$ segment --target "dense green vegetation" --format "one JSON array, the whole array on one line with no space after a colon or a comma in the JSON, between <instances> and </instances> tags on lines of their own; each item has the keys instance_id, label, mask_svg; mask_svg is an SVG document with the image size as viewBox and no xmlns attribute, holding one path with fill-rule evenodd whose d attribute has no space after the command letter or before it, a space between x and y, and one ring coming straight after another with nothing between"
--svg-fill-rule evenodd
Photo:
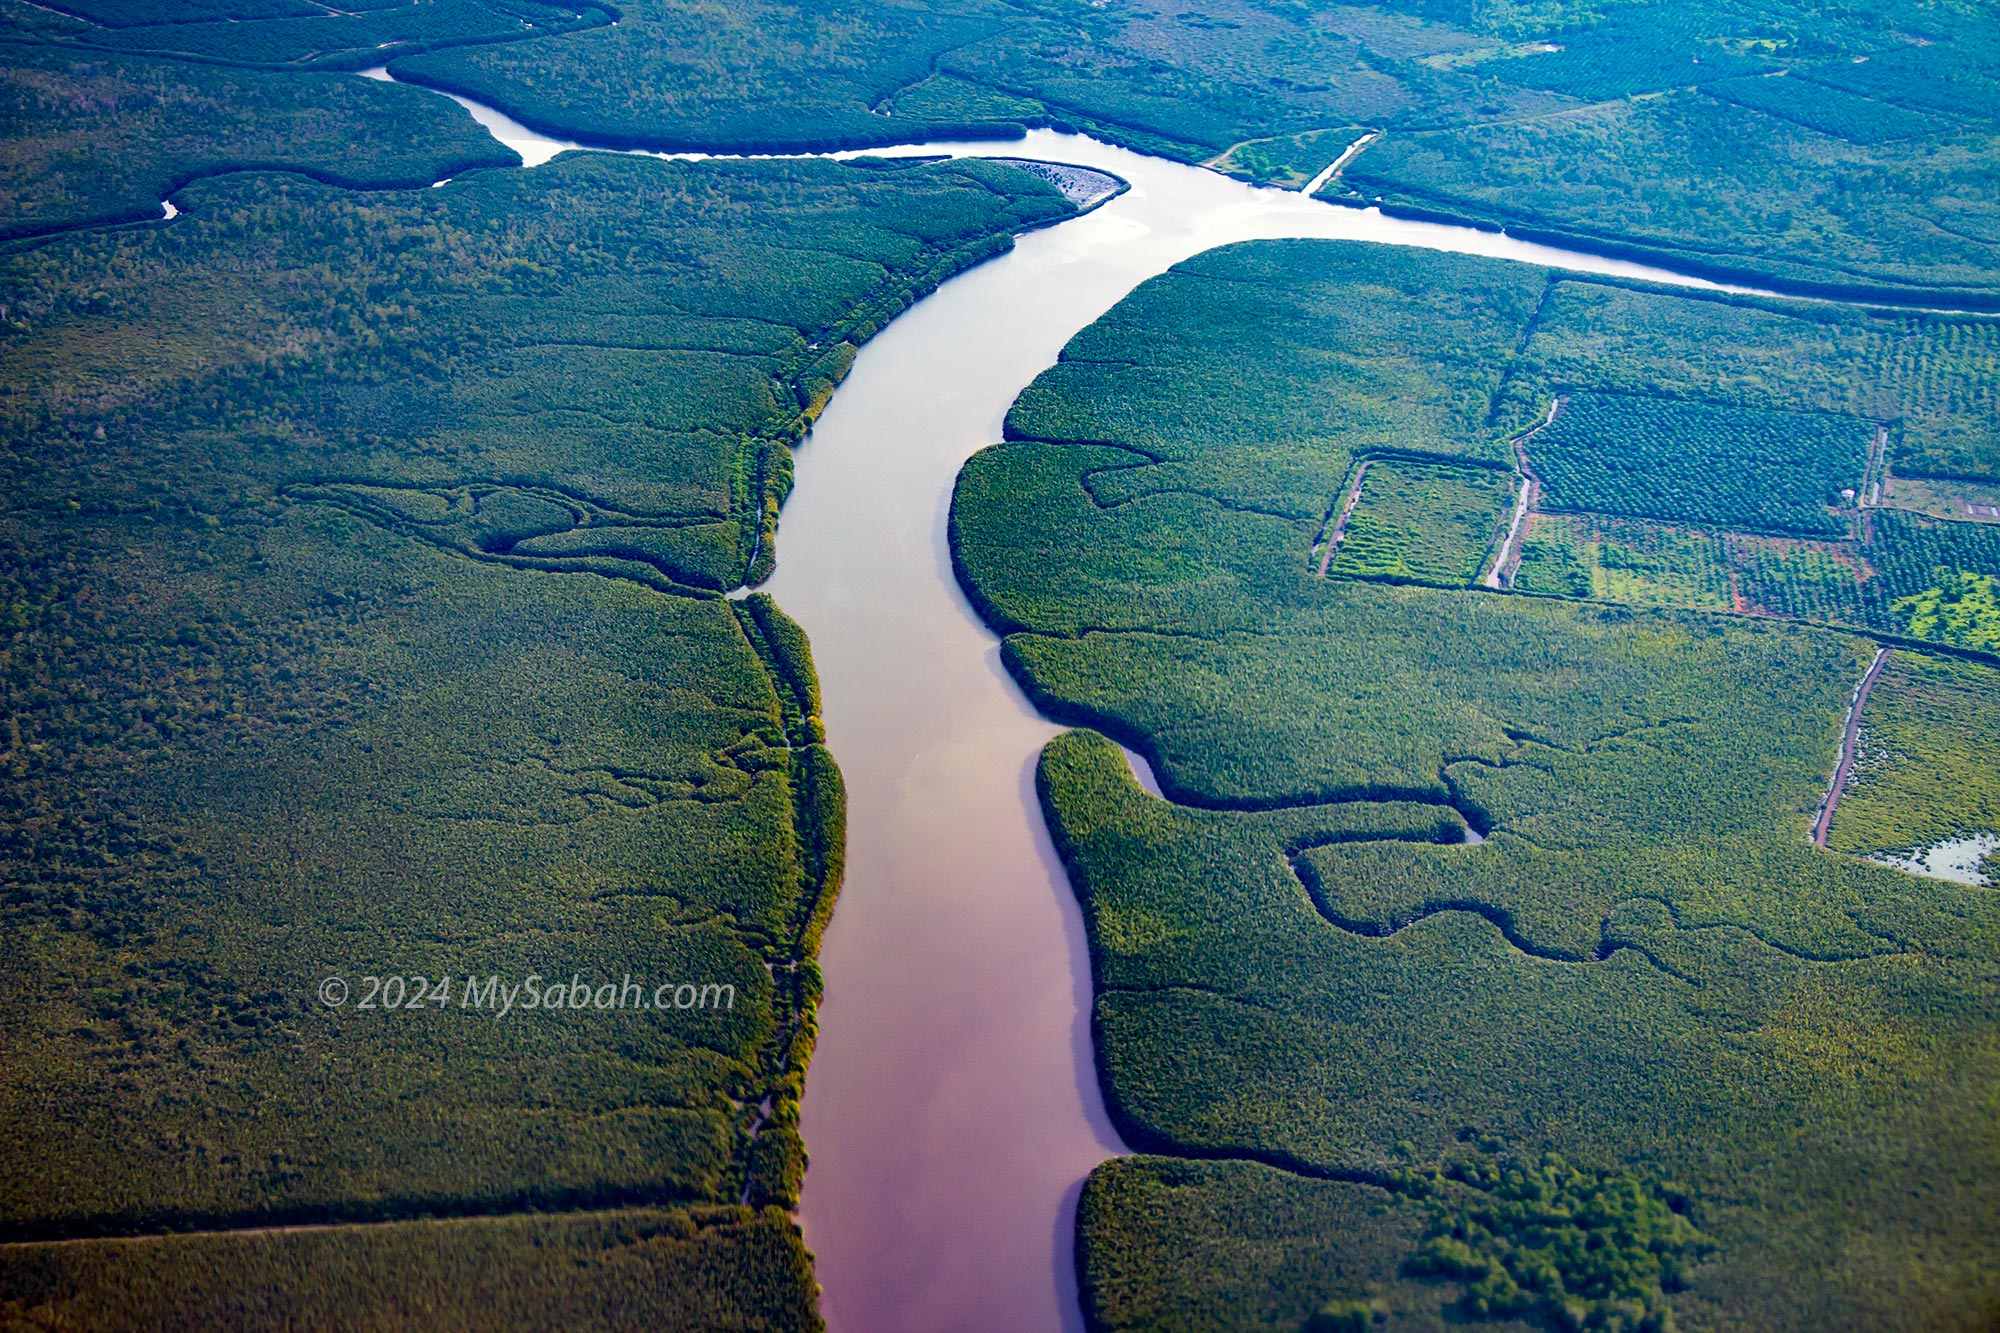
<instances>
[{"instance_id":1,"label":"dense green vegetation","mask_svg":"<svg viewBox=\"0 0 2000 1333\"><path fill-rule=\"evenodd\" d=\"M272 1232L150 1237L83 1244L9 1246L0 1251L0 1324L63 1333L122 1328L195 1333L226 1327L308 1328L367 1333L423 1326L468 1333L499 1328L557 1328L592 1333L639 1327L801 1333L819 1329L809 1260L791 1219L776 1209L705 1207L397 1223Z\"/></svg>"},{"instance_id":2,"label":"dense green vegetation","mask_svg":"<svg viewBox=\"0 0 2000 1333\"><path fill-rule=\"evenodd\" d=\"M794 443L870 334L935 282L1069 208L1046 186L1000 166L667 165L585 160L395 191L508 159L441 99L320 73L378 64L597 142L700 149L827 148L1058 124L1276 184L1304 181L1360 127L1386 131L1332 192L1762 281L1983 307L2000 301L2000 57L1983 7L1954 0L1752 12L1726 5L1211 4L1199 11L988 0L622 5L473 0L331 9L294 0L204 0L171 16L142 0L75 0L65 13L8 3L0 314L2 743L0 1131L35 1150L0 1182L0 1238L541 1208L622 1211L8 1249L0 1309L56 1326L283 1321L393 1327L445 1302L540 1327L642 1315L667 1324L810 1328L810 1273L782 1209L805 1166L795 1120L819 983L810 961L841 871L841 799L802 634L769 601L716 595L768 574ZM1178 806L1145 799L1100 738L1072 734L1045 755L1041 793L1091 926L1106 1091L1133 1142L1170 1154L1101 1170L1081 1208L1085 1286L1100 1327L1332 1328L1516 1315L1542 1326L1979 1327L1994 1311L1995 910L1990 893L1926 883L1804 844L1866 641L1730 609L1995 652L1995 530L1831 503L1882 479L1871 422L1902 475L2000 480L1995 322L1686 297L1469 259L1267 245L1202 257L1120 305L1020 399L1004 445L969 466L951 514L957 568L1036 702L1145 750ZM1981 821L1985 676L1899 655L1836 849ZM744 1003L720 1014L364 1014L313 998L327 974L563 971L727 983ZM1512 443L1561 395L1573 409L1525 447L1563 519L1536 518L1507 598L1466 591L1511 492ZM1358 505L1322 580L1311 576L1345 479L1366 461ZM1469 1128L1520 1147L1490 1169L1451 1164ZM173 191L175 222L20 245L52 229L149 219ZM1664 1199L1661 1178L1685 1181L1704 1239Z\"/></svg>"},{"instance_id":3,"label":"dense green vegetation","mask_svg":"<svg viewBox=\"0 0 2000 1333\"><path fill-rule=\"evenodd\" d=\"M1956 838L1984 833L2000 835L2000 766L1994 759L2000 742L2000 673L1990 666L1893 651L1870 692L1863 714L1856 765L1829 828L1829 845L1861 855L1908 854Z\"/></svg>"},{"instance_id":4,"label":"dense green vegetation","mask_svg":"<svg viewBox=\"0 0 2000 1333\"><path fill-rule=\"evenodd\" d=\"M1209 1162L1143 1155L1108 1162L1090 1177L1080 1203L1082 1226L1093 1242L1083 1251L1084 1278L1096 1326L1107 1329L1306 1333L1364 1333L1375 1328L1440 1329L1472 1320L1487 1328L1658 1328L1670 1326L1664 1296L1705 1242L1654 1181L1631 1175L1586 1174L1554 1157L1532 1162L1485 1157L1456 1145L1441 1163L1393 1168L1364 1182L1312 1178L1241 1160Z\"/></svg>"},{"instance_id":5,"label":"dense green vegetation","mask_svg":"<svg viewBox=\"0 0 2000 1333\"><path fill-rule=\"evenodd\" d=\"M1344 187L1361 196L1432 209L1622 252L1680 255L1676 263L1812 289L1856 292L1886 286L1944 290L1990 305L1994 291L1994 139L2000 57L1986 20L1970 6L1818 8L1748 16L1721 6L1645 5L1564 17L1548 24L1553 50L1516 54L1479 66L1501 79L1571 97L1571 105L1541 116L1392 132L1345 172Z\"/></svg>"},{"instance_id":6,"label":"dense green vegetation","mask_svg":"<svg viewBox=\"0 0 2000 1333\"><path fill-rule=\"evenodd\" d=\"M1711 524L1728 528L1833 536L1846 535L1849 523L1834 511L1842 502L1841 491L1858 492L1875 432L1874 423L1848 418L1725 407L1647 397L1578 392L1566 397L1557 418L1532 438L1531 463L1542 482L1546 507Z\"/></svg>"},{"instance_id":7,"label":"dense green vegetation","mask_svg":"<svg viewBox=\"0 0 2000 1333\"><path fill-rule=\"evenodd\" d=\"M1994 198L2000 55L1976 0L1883 0L1749 12L1724 0L1612 5L1360 5L1241 0L1170 12L1119 0L1085 6L1042 0L962 0L944 8L893 0L745 0L720 9L683 0L633 0L617 9L529 0L455 0L334 12L285 0L208 5L160 23L156 7L125 0L94 0L65 19L17 5L4 21L23 38L105 51L284 69L353 69L391 59L398 76L473 95L544 131L614 145L749 151L855 147L1055 125L1272 183L1300 184L1327 162L1351 126L1384 131L1333 188L1344 201L1439 212L1799 288L1924 293L1988 305L2000 301L2000 208Z\"/></svg>"},{"instance_id":8,"label":"dense green vegetation","mask_svg":"<svg viewBox=\"0 0 2000 1333\"><path fill-rule=\"evenodd\" d=\"M1838 491L1865 486L1873 421L1893 421L1892 465L1920 471L1926 458L1959 458L1968 471L2000 459L1983 360L1996 323L1988 318L1871 315L1829 307L1731 301L1607 284L1466 258L1282 242L1205 254L1137 292L1072 342L1057 365L1024 391L1007 419L1008 444L968 468L954 512L957 557L993 623L1053 630L1253 627L1264 622L1244 597L1290 602L1344 499L1339 487L1356 457L1431 455L1498 463L1513 454L1506 437L1537 425L1557 395L1570 404L1523 446L1553 502L1722 524L1712 532L1601 516L1538 517L1527 531L1515 587L1554 595L1754 611L1909 635L1912 617L1893 604L1935 587L1939 568L2000 575L2000 529L1870 509L1859 540L1802 542L1740 531L1744 525L1845 536L1854 520ZM977 576L988 549L1037 552L1004 586ZM1489 499L1458 498L1459 542L1478 545ZM1098 580L1077 586L1062 554L1074 543L1098 550ZM1131 346L1170 326L1172 355L1135 359ZM1189 525L1226 525L1230 541L1189 542ZM1456 555L1429 578L1465 583ZM1329 572L1369 571L1337 553Z\"/></svg>"},{"instance_id":9,"label":"dense green vegetation","mask_svg":"<svg viewBox=\"0 0 2000 1333\"><path fill-rule=\"evenodd\" d=\"M1513 479L1510 473L1488 469L1468 469L1388 459L1370 462L1361 477L1358 499L1327 568L1334 575L1465 586L1477 575L1513 495Z\"/></svg>"},{"instance_id":10,"label":"dense green vegetation","mask_svg":"<svg viewBox=\"0 0 2000 1333\"><path fill-rule=\"evenodd\" d=\"M1713 97L1771 115L1821 133L1866 146L1946 132L1948 128L1935 117L1902 109L1891 103L1850 95L1803 78L1751 77L1706 84L1702 91Z\"/></svg>"},{"instance_id":11,"label":"dense green vegetation","mask_svg":"<svg viewBox=\"0 0 2000 1333\"><path fill-rule=\"evenodd\" d=\"M1128 1333L1174 1328L1192 1333L1300 1333L1326 1307L1347 1304L1399 1315L1397 1327L1423 1327L1417 1317L1438 1311L1440 1295L1429 1283L1400 1279L1399 1269L1420 1241L1426 1216L1376 1185L1306 1178L1245 1161L1206 1162L1141 1154L1108 1161L1088 1178L1079 1203L1080 1225L1093 1242L1081 1251L1081 1277L1094 1327ZM1334 1333L1348 1332L1330 1321L1323 1326Z\"/></svg>"},{"instance_id":12,"label":"dense green vegetation","mask_svg":"<svg viewBox=\"0 0 2000 1333\"><path fill-rule=\"evenodd\" d=\"M1072 631L1194 624L1214 630L1265 623L1261 602L1301 597L1317 561L1309 557L1357 454L1460 455L1503 464L1508 450L1485 420L1521 326L1534 309L1543 275L1521 266L1364 247L1283 242L1210 252L1143 286L1064 349L1061 360L1021 394L1005 422L1010 444L975 458L962 477L953 508L954 556L991 623ZM1135 359L1131 347L1163 325L1177 330L1172 361ZM1096 549L1098 579L1084 586L1056 562L1083 545ZM1016 570L1004 584L982 576L993 558ZM1220 527L1228 541L1190 542L1189 533ZM1451 349L1439 362L1422 354L1441 344ZM1352 280L1298 281L1302 272Z\"/></svg>"},{"instance_id":13,"label":"dense green vegetation","mask_svg":"<svg viewBox=\"0 0 2000 1333\"><path fill-rule=\"evenodd\" d=\"M386 57L466 44L506 43L608 24L613 16L609 6L547 3L543 0L429 0L421 5L370 0L341 9L297 0L212 0L164 5L157 0L71 0L56 11L77 21L39 25L42 35L110 51L158 53L209 63L350 70L379 66Z\"/></svg>"},{"instance_id":14,"label":"dense green vegetation","mask_svg":"<svg viewBox=\"0 0 2000 1333\"><path fill-rule=\"evenodd\" d=\"M1851 626L1988 651L1972 602L1946 596L2000 570L2000 541L1988 526L1891 508L1851 509L1843 490L1881 505L1885 474L1982 477L2000 460L2000 437L1990 403L1993 320L1885 315L1696 298L1567 279L1553 284L1494 414L1497 421L1525 428L1552 396L1567 395L1568 407L1523 445L1554 506L1648 515L1665 523L1544 515L1530 523L1512 583L1519 591L1635 603L1727 608ZM1885 421L1886 459L1869 457L1869 420ZM1769 447L1745 451L1732 423L1764 431ZM1649 421L1599 409L1647 403ZM1766 535L1744 528L1817 536L1816 541Z\"/></svg>"},{"instance_id":15,"label":"dense green vegetation","mask_svg":"<svg viewBox=\"0 0 2000 1333\"><path fill-rule=\"evenodd\" d=\"M1405 1173L1398 1183L1429 1201L1435 1217L1409 1269L1465 1282L1464 1309L1481 1320L1519 1315L1560 1329L1640 1333L1662 1333L1673 1324L1667 1296L1684 1288L1687 1270L1713 1246L1682 1213L1686 1203L1677 1193L1642 1175L1581 1172L1554 1153L1535 1161L1454 1159L1425 1173Z\"/></svg>"},{"instance_id":16,"label":"dense green vegetation","mask_svg":"<svg viewBox=\"0 0 2000 1333\"><path fill-rule=\"evenodd\" d=\"M1171 12L1114 0L1099 7L973 0L941 10L886 0L734 5L724 15L665 0L624 5L621 23L527 43L457 47L399 61L397 72L477 95L540 127L606 140L678 146L789 147L863 145L1051 122L1192 162L1229 154L1222 166L1253 179L1296 184L1332 158L1316 147L1328 132L1359 124L1388 131L1346 174L1350 195L1556 232L1594 246L1634 246L1769 281L1838 288L1963 289L1963 299L2000 300L1994 181L1996 55L1983 9L1969 2L1920 7L1901 0L1751 13L1724 3L1581 6L1353 5L1242 0Z\"/></svg>"},{"instance_id":17,"label":"dense green vegetation","mask_svg":"<svg viewBox=\"0 0 2000 1333\"><path fill-rule=\"evenodd\" d=\"M1944 323L1671 295L1547 275L1516 265L1334 244L1263 243L1211 252L1144 286L1084 334L1015 404L1007 440L967 464L953 507L954 556L974 602L1006 635L1003 658L1040 708L1141 750L1170 800L1147 797L1102 736L1072 731L1045 749L1038 777L1045 812L1086 914L1096 980L1096 1054L1114 1119L1139 1151L1232 1163L1171 1169L1150 1158L1100 1169L1079 1216L1090 1316L1100 1328L1341 1327L1513 1314L1540 1327L1982 1327L2000 1294L1990 1241L2000 1202L1979 1162L1994 1161L2000 904L1988 890L1918 879L1809 842L1852 692L1875 647L1854 635L1730 611L1736 545L1794 558L1826 544L1587 515L1537 519L1527 542L1570 561L1571 593L1642 587L1653 609L1316 576L1307 552L1358 455L1502 460L1557 394L1643 394L1670 406L1897 421L1907 436L1937 428L1912 411ZM1985 528L1870 510L1874 542L1924 556L1922 578ZM1406 1187L1413 1173L1439 1182L1436 1207L1381 1200L1376 1222L1360 1186ZM1478 1171L1449 1167L1468 1136L1508 1150ZM1840 435L1859 482L1871 428ZM1772 343L1718 336L1730 326L1775 329ZM1742 460L1715 463L1738 486Z\"/></svg>"},{"instance_id":18,"label":"dense green vegetation","mask_svg":"<svg viewBox=\"0 0 2000 1333\"><path fill-rule=\"evenodd\" d=\"M1074 209L1034 174L983 161L870 171L826 162L692 164L580 154L532 171L478 171L440 188L361 194L294 178L247 173L188 185L171 224L69 233L1 257L0 422L4 814L0 814L1 1128L17 1152L0 1178L0 1237L11 1239L628 1205L793 1205L804 1160L795 1120L820 984L811 959L841 872L843 794L817 722L818 689L802 633L767 599L718 596L771 568L774 512L790 484L790 451L866 338L932 285ZM522 1327L657 1316L665 1326L811 1328L811 1276L788 1220L711 1212L602 1222L542 1220L10 1251L0 1297L74 1325L148 1327L225 1308L281 1325L395 1326L442 1291L485 1290ZM725 1006L508 1012L466 1003L468 979L622 982L651 998L661 982L732 988ZM423 1007L360 1007L368 977L426 978ZM320 982L348 980L348 1004L323 1004Z\"/></svg>"},{"instance_id":19,"label":"dense green vegetation","mask_svg":"<svg viewBox=\"0 0 2000 1333\"><path fill-rule=\"evenodd\" d=\"M2000 54L1977 0L1882 0L1749 11L1726 0L1608 5L1444 5L1404 0L1386 6L1234 0L1168 12L1121 0L1083 6L1046 0L960 0L943 8L895 0L744 0L719 9L685 0L634 0L617 8L527 0L453 0L332 12L286 0L207 5L167 22L138 0L93 0L63 19L18 5L5 22L26 38L97 50L286 69L353 69L391 59L398 76L473 95L542 130L612 145L752 151L855 147L1055 125L1272 183L1299 184L1332 159L1331 144L1353 126L1385 131L1333 188L1344 201L1440 212L1800 288L1951 294L1952 302L2000 303L2000 208L1994 200Z\"/></svg>"},{"instance_id":20,"label":"dense green vegetation","mask_svg":"<svg viewBox=\"0 0 2000 1333\"><path fill-rule=\"evenodd\" d=\"M1945 122L1941 135L1861 145L1783 119L1693 90L1642 100L1604 102L1559 115L1458 129L1387 136L1347 168L1342 183L1367 198L1381 198L1505 226L1519 234L1696 269L1709 275L1852 296L1918 289L1930 300L1994 304L1992 169L1996 131L1989 122Z\"/></svg>"},{"instance_id":21,"label":"dense green vegetation","mask_svg":"<svg viewBox=\"0 0 2000 1333\"><path fill-rule=\"evenodd\" d=\"M0 121L6 128L0 168L0 240L86 224L159 218L161 200L193 179L244 169L288 170L336 184L371 188L420 186L474 167L515 165L518 160L458 108L420 90L344 77L284 75L103 53L16 44L0 47Z\"/></svg>"},{"instance_id":22,"label":"dense green vegetation","mask_svg":"<svg viewBox=\"0 0 2000 1333\"><path fill-rule=\"evenodd\" d=\"M2000 119L2000 83L1995 77L1996 44L1991 30L1973 30L1936 50L1933 43L1899 43L1867 61L1853 61L1813 66L1807 77L1829 87L1846 89L1886 103L1927 108L1960 118Z\"/></svg>"},{"instance_id":23,"label":"dense green vegetation","mask_svg":"<svg viewBox=\"0 0 2000 1333\"><path fill-rule=\"evenodd\" d=\"M1596 563L1589 545L1567 539L1578 535L1553 526L1544 518L1539 516L1533 520L1516 556L1510 586L1522 592L1582 599L1591 597L1598 587ZM1654 599L1643 597L1637 600L1650 602ZM1634 600L1629 598L1615 598L1611 600Z\"/></svg>"},{"instance_id":24,"label":"dense green vegetation","mask_svg":"<svg viewBox=\"0 0 2000 1333\"><path fill-rule=\"evenodd\" d=\"M1691 1327L1979 1326L1993 1297L1986 1222L1999 1204L1977 1171L1958 1172L1953 1162L1989 1160L1996 1147L1983 1106L2000 1068L1991 1034L1993 984L1986 958L1997 922L1989 894L1850 865L1865 919L1904 936L1840 965L1812 962L1649 896L1664 880L1656 865L1603 920L1602 962L1560 963L1521 953L1481 912L1437 911L1385 939L1333 928L1305 898L1284 860L1303 812L1252 815L1173 808L1143 795L1108 744L1079 732L1053 744L1041 770L1047 810L1086 907L1097 970L1099 1060L1125 1133L1142 1150L1258 1159L1298 1171L1391 1174L1404 1151L1434 1159L1470 1124L1608 1172L1654 1173L1683 1183L1717 1249L1670 1301ZM1485 850L1352 841L1335 846L1361 867L1403 846L1432 860L1478 861ZM1295 1253L1274 1282L1342 1296L1317 1255ZM1182 1200L1145 1200L1121 1230L1173 1228ZM1765 896L1791 896L1785 876L1738 871ZM1339 1230L1322 1233L1322 1253L1345 1250ZM1545 873L1561 853L1527 853ZM1642 774L1675 771L1651 753ZM1086 1214L1085 1260L1098 1241Z\"/></svg>"}]
</instances>

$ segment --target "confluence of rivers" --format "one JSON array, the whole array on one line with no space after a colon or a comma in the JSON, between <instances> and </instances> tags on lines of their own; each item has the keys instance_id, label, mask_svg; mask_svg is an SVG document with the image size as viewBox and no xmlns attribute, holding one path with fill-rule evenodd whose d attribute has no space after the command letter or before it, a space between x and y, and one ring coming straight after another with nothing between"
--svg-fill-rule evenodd
<instances>
[{"instance_id":1,"label":"confluence of rivers","mask_svg":"<svg viewBox=\"0 0 2000 1333\"><path fill-rule=\"evenodd\" d=\"M1261 187L1075 135L1034 130L1023 141L917 144L828 157L934 154L1034 158L1117 174L1131 189L1079 218L1021 237L1013 250L947 282L867 343L796 458L796 486L782 514L778 572L764 587L808 633L822 685L824 727L849 791L846 879L819 957L827 982L801 1125L812 1158L800 1211L833 1333L1036 1333L1083 1329L1073 1258L1073 1218L1082 1180L1097 1163L1126 1150L1106 1116L1090 1048L1091 975L1081 915L1045 829L1032 781L1038 750L1061 729L1035 712L1000 665L997 639L966 602L953 574L945 529L950 495L963 461L1000 438L1005 411L1069 340L1146 279L1212 247L1250 239L1323 238L1408 245L1711 290L1751 290L1461 227L1401 220ZM465 98L454 98L531 167L580 144L552 140Z\"/></svg>"}]
</instances>

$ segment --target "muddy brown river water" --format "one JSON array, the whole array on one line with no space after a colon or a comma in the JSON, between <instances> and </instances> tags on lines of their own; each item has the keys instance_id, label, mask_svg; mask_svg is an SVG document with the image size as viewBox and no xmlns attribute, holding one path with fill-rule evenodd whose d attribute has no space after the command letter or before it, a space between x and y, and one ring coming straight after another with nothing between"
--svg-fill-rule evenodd
<instances>
[{"instance_id":1,"label":"muddy brown river water","mask_svg":"<svg viewBox=\"0 0 2000 1333\"><path fill-rule=\"evenodd\" d=\"M827 990L801 1125L812 1156L802 1211L832 1327L842 1333L1016 1333L1078 1327L1071 1231L1077 1191L1092 1165L1123 1149L1106 1119L1090 1055L1088 961L1079 913L1044 829L1031 781L1036 752L1058 730L1034 711L1001 669L996 639L976 617L954 581L944 533L951 486L966 457L999 439L1005 410L1071 337L1147 278L1211 246L1259 237L1336 237L1420 244L1582 267L1581 259L1480 232L1407 223L1272 191L1077 138L1037 133L1024 144L983 150L1089 165L1121 175L1132 189L1085 217L1021 239L1012 252L950 282L868 343L798 457L797 487L780 523L778 572L767 589L809 632L822 679L827 736L850 786L847 882L822 948Z\"/></svg>"},{"instance_id":2,"label":"muddy brown river water","mask_svg":"<svg viewBox=\"0 0 2000 1333\"><path fill-rule=\"evenodd\" d=\"M1039 814L1031 778L1037 751L1058 729L1036 714L1000 667L997 642L962 597L951 568L944 531L951 486L966 457L999 439L1004 411L1070 338L1146 279L1212 246L1256 238L1311 237L1411 245L1714 289L1714 283L1490 234L1329 205L1078 137L1040 130L1015 143L927 144L877 152L1025 157L1111 171L1132 188L1081 218L1023 237L1011 252L947 283L868 343L797 457L797 485L780 521L777 573L766 588L809 633L823 687L825 728L850 790L847 879L820 955L827 987L801 1125L811 1156L801 1215L835 1333L1033 1333L1080 1328L1072 1253L1075 1198L1090 1168L1123 1148L1105 1113L1089 1050L1090 975L1080 916ZM533 166L567 147L467 102L474 115Z\"/></svg>"}]
</instances>

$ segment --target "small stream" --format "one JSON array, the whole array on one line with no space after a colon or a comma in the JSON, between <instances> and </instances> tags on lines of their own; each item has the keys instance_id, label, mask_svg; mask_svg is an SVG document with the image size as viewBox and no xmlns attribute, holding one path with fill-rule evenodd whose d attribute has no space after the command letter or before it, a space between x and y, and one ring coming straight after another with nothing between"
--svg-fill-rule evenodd
<instances>
[{"instance_id":1,"label":"small stream","mask_svg":"<svg viewBox=\"0 0 2000 1333\"><path fill-rule=\"evenodd\" d=\"M827 985L801 1126L812 1156L801 1215L835 1333L1032 1333L1081 1328L1072 1256L1075 1198L1090 1168L1124 1149L1106 1117L1090 1054L1090 974L1080 914L1044 827L1032 785L1036 753L1059 729L1033 710L1000 666L997 642L959 592L946 547L946 513L953 482L966 457L999 439L1005 410L1069 339L1149 277L1214 246L1256 238L1313 237L1418 246L1714 290L1745 290L1485 232L1334 206L1076 136L1036 130L1019 142L920 144L871 152L1027 157L1114 172L1132 188L1081 218L1022 237L1013 251L952 280L868 342L797 458L797 486L782 516L778 571L766 588L809 633L823 686L825 728L850 790L847 880L820 955ZM477 120L533 167L570 147L460 98Z\"/></svg>"}]
</instances>

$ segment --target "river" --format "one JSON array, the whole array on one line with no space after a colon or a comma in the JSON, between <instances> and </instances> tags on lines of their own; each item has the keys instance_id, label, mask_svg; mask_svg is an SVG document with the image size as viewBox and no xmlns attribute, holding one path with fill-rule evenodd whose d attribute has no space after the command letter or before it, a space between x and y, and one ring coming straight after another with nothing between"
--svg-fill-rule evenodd
<instances>
[{"instance_id":1,"label":"river","mask_svg":"<svg viewBox=\"0 0 2000 1333\"><path fill-rule=\"evenodd\" d=\"M796 487L781 517L777 572L766 588L809 634L822 683L827 740L845 775L850 797L847 879L820 953L827 986L801 1120L811 1159L801 1212L834 1333L1034 1333L1081 1328L1072 1256L1074 1203L1088 1170L1123 1148L1104 1111L1089 1050L1090 977L1081 918L1040 816L1031 776L1038 749L1059 730L1032 709L1000 666L997 643L958 590L946 543L947 502L963 460L999 439L1005 410L1069 339L1144 280L1207 248L1255 238L1311 237L1412 245L1712 289L1712 282L1480 232L1329 205L1075 136L1035 130L1023 142L925 144L876 152L1033 157L1116 173L1132 188L1081 218L1023 237L1011 252L950 281L867 343L797 458ZM532 167L569 147L458 98Z\"/></svg>"}]
</instances>

